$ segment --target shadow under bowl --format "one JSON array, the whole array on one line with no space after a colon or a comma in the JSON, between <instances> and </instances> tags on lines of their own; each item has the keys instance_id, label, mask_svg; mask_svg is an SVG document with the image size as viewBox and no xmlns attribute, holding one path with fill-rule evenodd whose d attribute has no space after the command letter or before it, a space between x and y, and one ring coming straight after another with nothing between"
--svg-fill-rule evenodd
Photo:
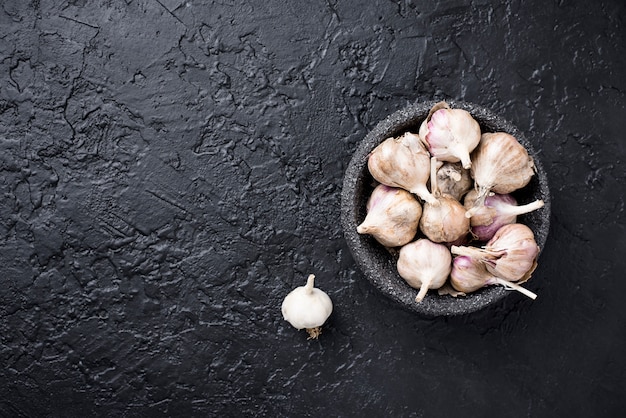
<instances>
[{"instance_id":1,"label":"shadow under bowl","mask_svg":"<svg viewBox=\"0 0 626 418\"><path fill-rule=\"evenodd\" d=\"M365 219L367 201L375 185L375 181L370 174L367 165L368 155L376 146L389 137L395 137L407 131L416 133L435 101L412 104L392 114L377 124L358 146L353 155L344 175L341 204L341 221L346 241L356 263L364 275L380 292L405 308L427 317L463 315L477 311L497 303L510 292L501 286L489 286L463 296L438 295L436 291L431 290L421 302L417 303L415 299L418 291L410 287L397 273L395 256L369 235L357 234L357 226ZM447 102L451 108L459 108L468 111L479 124L483 132L505 132L514 136L525 148L533 159L537 172L528 185L512 194L521 205L541 198L545 203L542 208L518 217L518 222L527 225L534 232L536 241L541 250L544 246L549 232L550 212L550 197L547 178L539 157L529 141L514 125L487 109L472 103L451 100ZM533 276L525 286L532 287L533 279L538 279Z\"/></svg>"}]
</instances>

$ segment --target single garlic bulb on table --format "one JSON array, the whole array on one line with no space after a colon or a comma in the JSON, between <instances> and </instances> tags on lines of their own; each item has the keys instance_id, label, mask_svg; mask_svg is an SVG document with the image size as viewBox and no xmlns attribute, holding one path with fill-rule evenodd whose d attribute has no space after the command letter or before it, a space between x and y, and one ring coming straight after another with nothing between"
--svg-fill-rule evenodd
<instances>
[{"instance_id":1,"label":"single garlic bulb on table","mask_svg":"<svg viewBox=\"0 0 626 418\"><path fill-rule=\"evenodd\" d=\"M311 273L308 277L306 286L300 286L291 291L283 300L281 308L283 318L291 324L296 329L306 329L309 335L309 339L317 339L321 333L321 327L332 313L333 305L329 296L324 291L314 287L314 282L315 276Z\"/></svg>"}]
</instances>

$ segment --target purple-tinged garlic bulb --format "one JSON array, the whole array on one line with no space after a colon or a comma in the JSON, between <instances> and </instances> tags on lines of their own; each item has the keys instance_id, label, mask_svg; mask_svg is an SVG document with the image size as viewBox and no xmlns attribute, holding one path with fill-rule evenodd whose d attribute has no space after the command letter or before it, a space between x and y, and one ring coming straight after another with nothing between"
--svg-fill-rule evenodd
<instances>
[{"instance_id":1,"label":"purple-tinged garlic bulb","mask_svg":"<svg viewBox=\"0 0 626 418\"><path fill-rule=\"evenodd\" d=\"M470 159L470 154L479 143L481 135L480 127L477 121L466 111L462 109L451 109L446 102L438 102L431 110L427 118L420 128L420 136L427 145L429 151L432 156L437 157L439 161L456 162L461 161L463 167L467 169L471 167L472 163Z\"/></svg>"},{"instance_id":2,"label":"purple-tinged garlic bulb","mask_svg":"<svg viewBox=\"0 0 626 418\"><path fill-rule=\"evenodd\" d=\"M491 193L485 198L484 205L479 207L474 211L470 220L471 231L475 238L480 241L488 241L494 236L498 229L505 225L516 223L518 215L524 214L538 209L544 206L543 200L539 200L523 205L517 205L516 199L510 194L501 194ZM465 196L464 205L468 210L474 207L478 194L477 190L472 190Z\"/></svg>"},{"instance_id":3,"label":"purple-tinged garlic bulb","mask_svg":"<svg viewBox=\"0 0 626 418\"><path fill-rule=\"evenodd\" d=\"M484 200L490 192L501 194L508 194L527 185L535 172L534 162L524 147L512 135L502 132L486 133L481 136L480 142L472 154L472 161L471 174L474 179L476 189L478 193L474 207L469 210L466 216L470 217L484 204Z\"/></svg>"},{"instance_id":4,"label":"purple-tinged garlic bulb","mask_svg":"<svg viewBox=\"0 0 626 418\"><path fill-rule=\"evenodd\" d=\"M429 289L438 289L445 283L450 272L452 259L450 251L444 245L434 243L426 239L419 239L404 246L400 249L399 256L397 263L397 269L400 276L413 288L420 289L416 298L416 302L421 302Z\"/></svg>"},{"instance_id":5,"label":"purple-tinged garlic bulb","mask_svg":"<svg viewBox=\"0 0 626 418\"><path fill-rule=\"evenodd\" d=\"M374 189L367 203L367 214L364 220L357 228L358 234L370 234L380 243L387 247L397 247L408 243L415 237L422 212L422 207L415 197L410 193L403 189L386 186L381 184Z\"/></svg>"},{"instance_id":6,"label":"purple-tinged garlic bulb","mask_svg":"<svg viewBox=\"0 0 626 418\"><path fill-rule=\"evenodd\" d=\"M454 242L466 236L470 228L470 224L469 219L465 216L466 210L455 198L447 194L443 194L439 191L438 187L436 171L437 159L432 156L431 163L431 190L436 199L434 202L425 202L421 218L419 224L420 230L432 241L436 243L441 243Z\"/></svg>"},{"instance_id":7,"label":"purple-tinged garlic bulb","mask_svg":"<svg viewBox=\"0 0 626 418\"><path fill-rule=\"evenodd\" d=\"M371 152L368 158L368 168L371 175L379 182L388 186L401 188L415 194L427 203L436 200L428 190L426 184L430 174L429 165L430 157L417 135L410 133L406 133L398 137L386 139Z\"/></svg>"},{"instance_id":8,"label":"purple-tinged garlic bulb","mask_svg":"<svg viewBox=\"0 0 626 418\"><path fill-rule=\"evenodd\" d=\"M483 263L488 271L495 276L511 282L516 282L526 280L537 266L537 257L539 253L539 248L536 243L532 230L524 224L515 223L503 226L499 229L490 241L482 248L467 246L451 246L451 254L469 256Z\"/></svg>"},{"instance_id":9,"label":"purple-tinged garlic bulb","mask_svg":"<svg viewBox=\"0 0 626 418\"><path fill-rule=\"evenodd\" d=\"M450 278L450 284L457 291L465 293L471 293L483 287L493 285L501 285L508 289L518 291L532 299L536 299L537 295L517 284L497 277L488 271L483 263L469 256L459 256L454 258ZM530 277L529 273L526 280Z\"/></svg>"}]
</instances>

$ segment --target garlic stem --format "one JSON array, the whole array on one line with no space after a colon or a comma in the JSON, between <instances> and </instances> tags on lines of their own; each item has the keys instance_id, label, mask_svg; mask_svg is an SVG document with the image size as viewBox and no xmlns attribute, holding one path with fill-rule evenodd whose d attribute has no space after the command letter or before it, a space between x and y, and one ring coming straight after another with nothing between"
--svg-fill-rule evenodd
<instances>
[{"instance_id":1,"label":"garlic stem","mask_svg":"<svg viewBox=\"0 0 626 418\"><path fill-rule=\"evenodd\" d=\"M494 279L495 283L499 284L510 290L514 290L517 291L534 300L537 298L537 294L521 286L516 284L517 283L510 282L500 278L494 277Z\"/></svg>"},{"instance_id":2,"label":"garlic stem","mask_svg":"<svg viewBox=\"0 0 626 418\"><path fill-rule=\"evenodd\" d=\"M510 205L502 206L498 208L499 212L506 215L515 215L515 216L527 213L535 210L540 208L544 206L543 200L536 200L536 201L523 205Z\"/></svg>"},{"instance_id":3,"label":"garlic stem","mask_svg":"<svg viewBox=\"0 0 626 418\"><path fill-rule=\"evenodd\" d=\"M439 195L438 191L437 178L437 158L435 157L431 157L430 172L431 193L435 196Z\"/></svg>"},{"instance_id":4,"label":"garlic stem","mask_svg":"<svg viewBox=\"0 0 626 418\"><path fill-rule=\"evenodd\" d=\"M490 192L490 188L484 187L479 187L476 200L474 202L473 207L467 210L465 214L466 218L470 218L485 204L485 200Z\"/></svg>"},{"instance_id":5,"label":"garlic stem","mask_svg":"<svg viewBox=\"0 0 626 418\"><path fill-rule=\"evenodd\" d=\"M467 169L471 169L471 161L469 152L467 148L464 143L459 143L455 144L451 144L448 148L455 153L460 160L463 168Z\"/></svg>"},{"instance_id":6,"label":"garlic stem","mask_svg":"<svg viewBox=\"0 0 626 418\"><path fill-rule=\"evenodd\" d=\"M412 193L418 196L423 199L426 203L436 204L437 200L428 190L426 186L427 185L420 185L409 191Z\"/></svg>"},{"instance_id":7,"label":"garlic stem","mask_svg":"<svg viewBox=\"0 0 626 418\"><path fill-rule=\"evenodd\" d=\"M451 253L456 255L473 257L474 256L482 258L485 256L484 250L475 247L467 246L459 246L453 245L450 249Z\"/></svg>"},{"instance_id":8,"label":"garlic stem","mask_svg":"<svg viewBox=\"0 0 626 418\"><path fill-rule=\"evenodd\" d=\"M429 287L432 280L426 280L422 281L422 286L421 284L420 289L415 298L415 302L421 302L424 298L428 292Z\"/></svg>"},{"instance_id":9,"label":"garlic stem","mask_svg":"<svg viewBox=\"0 0 626 418\"><path fill-rule=\"evenodd\" d=\"M305 286L305 291L307 294L311 294L313 293L314 285L315 274L310 274L308 277L307 282Z\"/></svg>"}]
</instances>

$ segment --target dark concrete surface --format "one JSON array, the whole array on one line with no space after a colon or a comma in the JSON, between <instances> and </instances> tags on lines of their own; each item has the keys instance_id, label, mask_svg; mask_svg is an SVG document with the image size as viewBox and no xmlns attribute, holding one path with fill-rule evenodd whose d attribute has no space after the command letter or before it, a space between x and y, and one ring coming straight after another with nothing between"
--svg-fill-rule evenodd
<instances>
[{"instance_id":1,"label":"dark concrete surface","mask_svg":"<svg viewBox=\"0 0 626 418\"><path fill-rule=\"evenodd\" d=\"M616 417L626 409L626 342L624 206L626 107L626 7L622 0L582 1L287 1L69 0L0 1L0 281L0 416L7 417L309 416L510 417ZM534 302L512 294L501 307L458 318L424 319L384 298L354 266L339 223L342 175L358 143L379 120L413 102L441 99L464 100L487 107L528 133L544 164L552 192L551 231L533 280L539 298ZM280 303L311 272L336 305L319 341L309 341L281 318Z\"/></svg>"}]
</instances>

